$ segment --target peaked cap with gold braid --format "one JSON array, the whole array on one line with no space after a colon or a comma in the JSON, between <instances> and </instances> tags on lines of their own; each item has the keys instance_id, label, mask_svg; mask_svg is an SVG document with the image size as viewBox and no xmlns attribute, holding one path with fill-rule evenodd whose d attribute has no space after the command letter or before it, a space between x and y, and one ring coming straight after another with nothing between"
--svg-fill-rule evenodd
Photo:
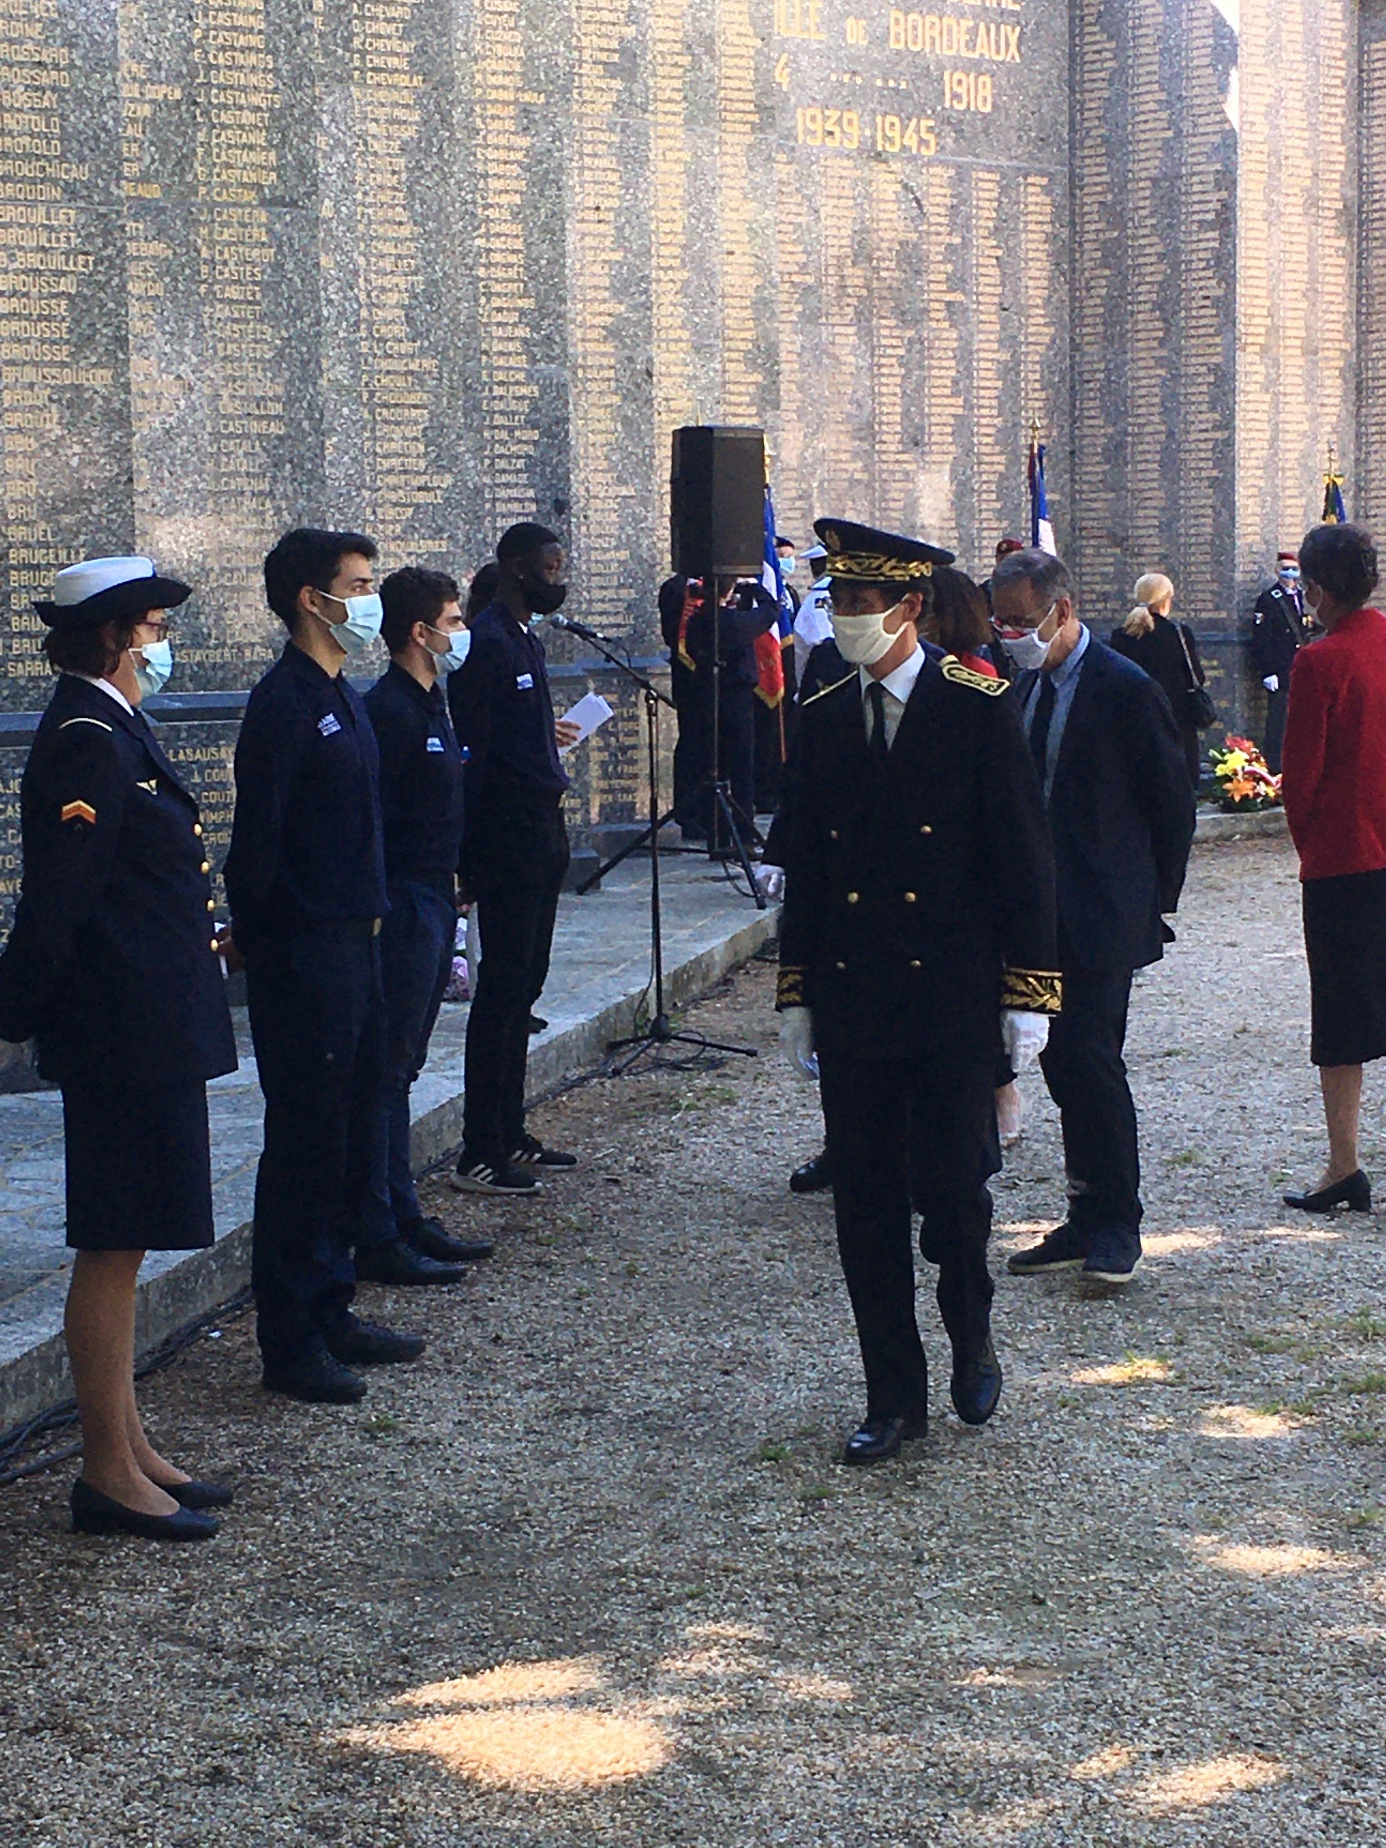
<instances>
[{"instance_id":1,"label":"peaked cap with gold braid","mask_svg":"<svg viewBox=\"0 0 1386 1848\"><path fill-rule=\"evenodd\" d=\"M930 577L935 565L952 565L956 554L911 538L843 520L824 518L814 522L814 530L826 549L824 568L829 577L869 582L890 582L904 585L919 584Z\"/></svg>"}]
</instances>

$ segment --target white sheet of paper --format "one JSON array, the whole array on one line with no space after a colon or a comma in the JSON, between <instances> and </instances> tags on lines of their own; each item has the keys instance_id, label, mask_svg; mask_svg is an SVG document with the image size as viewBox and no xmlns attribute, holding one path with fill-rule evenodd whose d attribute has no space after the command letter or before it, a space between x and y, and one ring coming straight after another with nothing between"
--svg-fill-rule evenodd
<instances>
[{"instance_id":1,"label":"white sheet of paper","mask_svg":"<svg viewBox=\"0 0 1386 1848\"><path fill-rule=\"evenodd\" d=\"M614 716L614 710L601 694L589 692L565 713L561 716L564 721L579 726L579 735L572 746L564 746L562 754L584 740Z\"/></svg>"}]
</instances>

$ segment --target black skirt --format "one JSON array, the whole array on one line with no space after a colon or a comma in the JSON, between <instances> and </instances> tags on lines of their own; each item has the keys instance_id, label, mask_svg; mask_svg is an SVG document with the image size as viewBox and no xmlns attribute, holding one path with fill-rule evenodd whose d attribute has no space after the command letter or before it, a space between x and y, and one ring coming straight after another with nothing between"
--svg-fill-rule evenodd
<instances>
[{"instance_id":1,"label":"black skirt","mask_svg":"<svg viewBox=\"0 0 1386 1848\"><path fill-rule=\"evenodd\" d=\"M210 1247L214 1242L206 1084L198 1081L170 1086L132 1087L127 1095L113 1094L110 1088L64 1087L67 1245L80 1251L189 1250Z\"/></svg>"},{"instance_id":2,"label":"black skirt","mask_svg":"<svg viewBox=\"0 0 1386 1848\"><path fill-rule=\"evenodd\" d=\"M1302 885L1304 929L1311 988L1311 1061L1319 1067L1363 1064L1386 1056L1386 868L1362 873L1307 880Z\"/></svg>"}]
</instances>

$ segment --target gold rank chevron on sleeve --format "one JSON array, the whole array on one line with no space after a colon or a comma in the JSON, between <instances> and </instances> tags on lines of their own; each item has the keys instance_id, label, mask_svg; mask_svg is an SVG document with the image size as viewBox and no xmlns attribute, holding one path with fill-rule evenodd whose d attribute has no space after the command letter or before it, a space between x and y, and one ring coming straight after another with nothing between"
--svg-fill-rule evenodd
<instances>
[{"instance_id":1,"label":"gold rank chevron on sleeve","mask_svg":"<svg viewBox=\"0 0 1386 1848\"><path fill-rule=\"evenodd\" d=\"M781 966L778 971L775 1007L778 1011L793 1007L808 1006L807 985L808 969L801 967Z\"/></svg>"},{"instance_id":2,"label":"gold rank chevron on sleeve","mask_svg":"<svg viewBox=\"0 0 1386 1848\"><path fill-rule=\"evenodd\" d=\"M1004 1009L1054 1016L1062 1011L1062 976L1057 972L1006 968L1003 974L1001 1005Z\"/></svg>"}]
</instances>

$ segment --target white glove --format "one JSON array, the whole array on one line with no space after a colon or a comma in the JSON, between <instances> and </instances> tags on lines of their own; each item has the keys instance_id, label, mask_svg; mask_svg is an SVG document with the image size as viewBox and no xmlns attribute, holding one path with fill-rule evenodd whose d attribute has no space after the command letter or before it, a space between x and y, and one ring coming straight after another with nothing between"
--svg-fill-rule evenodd
<instances>
[{"instance_id":1,"label":"white glove","mask_svg":"<svg viewBox=\"0 0 1386 1848\"><path fill-rule=\"evenodd\" d=\"M1002 1009L1001 1024L1006 1056L1016 1075L1022 1073L1034 1063L1048 1042L1050 1024L1048 1016L1023 1011Z\"/></svg>"},{"instance_id":2,"label":"white glove","mask_svg":"<svg viewBox=\"0 0 1386 1848\"><path fill-rule=\"evenodd\" d=\"M1278 675L1273 674L1263 677L1263 685L1267 692L1273 694L1277 693L1279 689L1279 679Z\"/></svg>"},{"instance_id":3,"label":"white glove","mask_svg":"<svg viewBox=\"0 0 1386 1848\"><path fill-rule=\"evenodd\" d=\"M779 1035L782 1050L796 1075L815 1083L819 1077L818 1061L813 1048L813 1027L811 1009L800 1006L781 1010Z\"/></svg>"},{"instance_id":4,"label":"white glove","mask_svg":"<svg viewBox=\"0 0 1386 1848\"><path fill-rule=\"evenodd\" d=\"M777 903L783 898L785 883L785 873L782 867L761 863L754 868L754 875L757 888L768 903Z\"/></svg>"}]
</instances>

